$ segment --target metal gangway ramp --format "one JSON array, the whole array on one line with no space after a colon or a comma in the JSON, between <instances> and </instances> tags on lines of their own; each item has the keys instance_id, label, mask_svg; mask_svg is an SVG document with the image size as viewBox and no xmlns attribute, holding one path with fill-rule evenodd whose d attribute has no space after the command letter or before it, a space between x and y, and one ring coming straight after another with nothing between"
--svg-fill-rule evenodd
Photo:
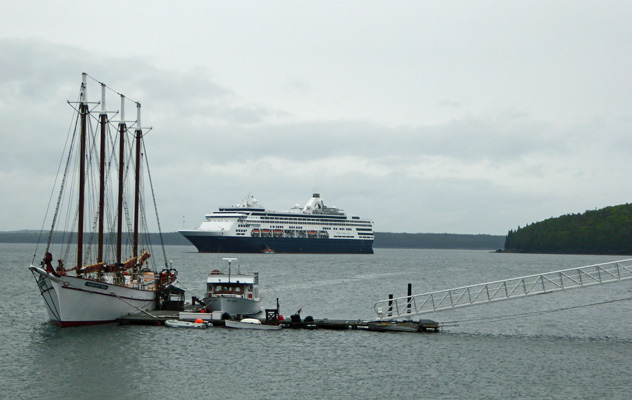
<instances>
[{"instance_id":1,"label":"metal gangway ramp","mask_svg":"<svg viewBox=\"0 0 632 400\"><path fill-rule=\"evenodd\" d=\"M482 304L572 289L609 283L632 279L632 259L622 260L520 277L432 292L382 300L375 303L374 308L380 320L401 319L421 314Z\"/></svg>"}]
</instances>

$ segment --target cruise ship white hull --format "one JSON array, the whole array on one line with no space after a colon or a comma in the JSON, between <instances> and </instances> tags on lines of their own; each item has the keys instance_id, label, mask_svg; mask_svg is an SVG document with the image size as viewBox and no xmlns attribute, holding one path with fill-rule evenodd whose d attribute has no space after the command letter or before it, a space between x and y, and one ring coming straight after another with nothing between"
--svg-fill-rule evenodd
<instances>
[{"instance_id":1,"label":"cruise ship white hull","mask_svg":"<svg viewBox=\"0 0 632 400\"><path fill-rule=\"evenodd\" d=\"M109 284L72 276L65 276L57 277L48 273L39 267L31 266L30 269L34 275L43 298L52 324L63 327L72 326L111 323L128 314L141 310L150 311L155 309L156 299L156 292L152 290L142 290L134 288Z\"/></svg>"}]
</instances>

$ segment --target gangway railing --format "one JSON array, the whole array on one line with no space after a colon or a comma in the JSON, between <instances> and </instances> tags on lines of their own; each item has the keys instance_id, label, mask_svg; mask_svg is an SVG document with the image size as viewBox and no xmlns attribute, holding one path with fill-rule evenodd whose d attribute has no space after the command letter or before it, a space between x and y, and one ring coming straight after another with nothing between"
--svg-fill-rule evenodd
<instances>
[{"instance_id":1,"label":"gangway railing","mask_svg":"<svg viewBox=\"0 0 632 400\"><path fill-rule=\"evenodd\" d=\"M584 287L632 279L632 259L622 260L544 273L473 285L377 301L374 306L375 311L381 320L408 318L415 315L482 304Z\"/></svg>"}]
</instances>

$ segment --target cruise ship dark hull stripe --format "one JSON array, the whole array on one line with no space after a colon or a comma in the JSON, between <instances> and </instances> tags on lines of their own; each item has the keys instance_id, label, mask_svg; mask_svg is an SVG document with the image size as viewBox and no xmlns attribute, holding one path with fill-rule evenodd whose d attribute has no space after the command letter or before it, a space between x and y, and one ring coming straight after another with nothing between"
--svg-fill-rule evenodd
<instances>
[{"instance_id":1,"label":"cruise ship dark hull stripe","mask_svg":"<svg viewBox=\"0 0 632 400\"><path fill-rule=\"evenodd\" d=\"M331 239L256 237L199 236L191 236L181 232L200 252L217 253L260 253L267 248L273 249L275 253L312 253L335 254L373 254L372 239L363 240L361 239Z\"/></svg>"}]
</instances>

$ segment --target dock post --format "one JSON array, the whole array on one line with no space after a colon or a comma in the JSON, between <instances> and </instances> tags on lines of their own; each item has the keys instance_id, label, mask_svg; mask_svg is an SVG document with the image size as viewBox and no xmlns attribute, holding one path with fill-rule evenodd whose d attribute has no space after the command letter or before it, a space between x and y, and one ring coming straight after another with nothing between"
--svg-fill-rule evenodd
<instances>
[{"instance_id":1,"label":"dock post","mask_svg":"<svg viewBox=\"0 0 632 400\"><path fill-rule=\"evenodd\" d=\"M407 311L409 314L413 311L411 309L412 307L412 284L410 283L408 283L408 290L407 307Z\"/></svg>"},{"instance_id":2,"label":"dock post","mask_svg":"<svg viewBox=\"0 0 632 400\"><path fill-rule=\"evenodd\" d=\"M388 307L387 316L390 317L392 316L393 306L393 294L389 294L389 300Z\"/></svg>"},{"instance_id":3,"label":"dock post","mask_svg":"<svg viewBox=\"0 0 632 400\"><path fill-rule=\"evenodd\" d=\"M279 322L280 315L279 300L280 299L276 298L276 308L274 309L265 309L266 316L265 318L265 322L267 323L271 323L275 325L277 325Z\"/></svg>"}]
</instances>

